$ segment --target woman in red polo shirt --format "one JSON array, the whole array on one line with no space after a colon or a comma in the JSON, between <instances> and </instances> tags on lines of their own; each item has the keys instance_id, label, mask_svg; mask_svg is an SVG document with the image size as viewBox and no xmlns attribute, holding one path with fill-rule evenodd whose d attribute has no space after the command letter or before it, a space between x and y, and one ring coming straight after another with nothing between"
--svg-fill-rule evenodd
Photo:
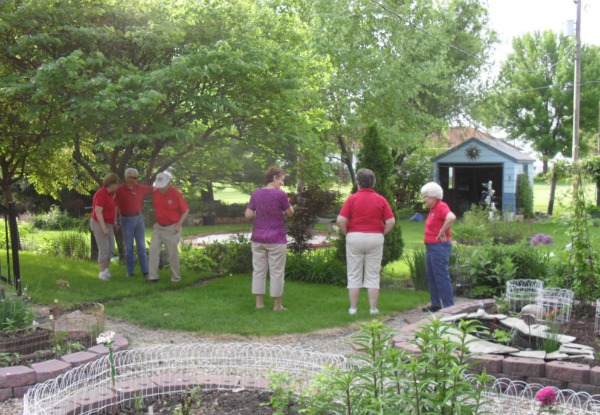
<instances>
[{"instance_id":1,"label":"woman in red polo shirt","mask_svg":"<svg viewBox=\"0 0 600 415\"><path fill-rule=\"evenodd\" d=\"M390 206L386 199L373 190L376 180L374 173L370 169L362 168L357 171L356 176L358 187L358 191L348 197L343 206L337 219L338 226L341 232L346 235L346 248L348 288L350 303L349 314L353 315L357 313L357 308L360 288L367 288L370 306L370 315L378 314L377 304L379 292L381 263L383 252L384 236L395 226L395 219Z\"/></svg>"},{"instance_id":2,"label":"woman in red polo shirt","mask_svg":"<svg viewBox=\"0 0 600 415\"><path fill-rule=\"evenodd\" d=\"M426 312L434 312L446 307L454 305L454 296L449 271L449 262L452 249L452 244L450 238L450 229L456 217L451 211L447 204L442 201L443 195L443 189L437 183L431 182L424 185L421 190L422 195L425 205L431 209L425 223L424 241L426 249L426 273L432 304L421 309Z\"/></svg>"},{"instance_id":3,"label":"woman in red polo shirt","mask_svg":"<svg viewBox=\"0 0 600 415\"><path fill-rule=\"evenodd\" d=\"M108 173L103 180L103 186L94 194L93 203L92 217L90 221L90 226L98 246L98 260L100 268L99 277L102 280L109 280L111 276L109 269L111 259L115 252L114 226L116 226L115 221L115 204L114 195L119 183L119 177L114 173Z\"/></svg>"}]
</instances>

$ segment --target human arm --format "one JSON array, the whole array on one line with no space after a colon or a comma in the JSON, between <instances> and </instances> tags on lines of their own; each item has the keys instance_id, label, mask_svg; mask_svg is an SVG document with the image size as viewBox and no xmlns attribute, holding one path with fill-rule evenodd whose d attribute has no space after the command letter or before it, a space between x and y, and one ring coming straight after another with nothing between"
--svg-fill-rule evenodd
<instances>
[{"instance_id":1,"label":"human arm","mask_svg":"<svg viewBox=\"0 0 600 415\"><path fill-rule=\"evenodd\" d=\"M452 225L456 219L456 217L452 212L448 212L445 219L444 223L439 232L436 238L436 239L440 240L444 242L447 240L446 233L446 232Z\"/></svg>"},{"instance_id":2,"label":"human arm","mask_svg":"<svg viewBox=\"0 0 600 415\"><path fill-rule=\"evenodd\" d=\"M109 232L106 226L103 215L103 207L101 206L96 206L95 209L96 216L100 225L101 228L104 235L107 236Z\"/></svg>"},{"instance_id":3,"label":"human arm","mask_svg":"<svg viewBox=\"0 0 600 415\"><path fill-rule=\"evenodd\" d=\"M292 217L294 215L294 211L293 206L290 205L285 211L285 213L288 217Z\"/></svg>"},{"instance_id":4,"label":"human arm","mask_svg":"<svg viewBox=\"0 0 600 415\"><path fill-rule=\"evenodd\" d=\"M395 218L393 217L390 218L384 221L384 227L383 234L385 235L389 233L393 228L395 225Z\"/></svg>"},{"instance_id":5,"label":"human arm","mask_svg":"<svg viewBox=\"0 0 600 415\"><path fill-rule=\"evenodd\" d=\"M175 228L175 232L179 232L179 231L181 228L188 215L189 211L189 209L186 209L184 213L181 216L179 220L176 224Z\"/></svg>"},{"instance_id":6,"label":"human arm","mask_svg":"<svg viewBox=\"0 0 600 415\"><path fill-rule=\"evenodd\" d=\"M342 234L346 235L347 233L347 227L349 219L344 216L340 215L338 215L337 219L337 223L339 228L342 233Z\"/></svg>"},{"instance_id":7,"label":"human arm","mask_svg":"<svg viewBox=\"0 0 600 415\"><path fill-rule=\"evenodd\" d=\"M253 219L255 215L255 211L249 208L247 208L245 212L245 217L247 220L251 220Z\"/></svg>"}]
</instances>

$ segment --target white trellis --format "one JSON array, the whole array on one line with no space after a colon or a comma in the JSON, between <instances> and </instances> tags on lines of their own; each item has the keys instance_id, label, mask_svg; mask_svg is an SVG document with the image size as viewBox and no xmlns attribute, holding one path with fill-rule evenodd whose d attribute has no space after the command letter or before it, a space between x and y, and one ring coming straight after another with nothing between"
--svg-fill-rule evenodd
<instances>
[{"instance_id":1,"label":"white trellis","mask_svg":"<svg viewBox=\"0 0 600 415\"><path fill-rule=\"evenodd\" d=\"M198 387L204 390L233 389L264 389L267 385L266 380L270 374L280 372L288 373L296 379L295 388L300 390L308 386L312 378L327 366L332 366L347 369L347 359L341 355L320 353L304 349L285 346L244 343L202 343L196 344L158 346L115 353L116 367L114 392L112 387L108 356L73 369L56 378L37 385L28 391L24 397L23 415L60 415L67 414L88 415L100 413L109 413L112 406L133 406L137 399L145 399ZM485 401L480 409L482 413L508 415L522 415L538 413L540 404L534 397L543 386L502 378L485 385ZM553 413L575 415L600 415L600 402L585 392L575 392L571 390L556 390L557 398Z\"/></svg>"},{"instance_id":2,"label":"white trellis","mask_svg":"<svg viewBox=\"0 0 600 415\"><path fill-rule=\"evenodd\" d=\"M569 323L573 304L574 292L568 289L554 288L548 288L546 289L542 289L537 300L536 317L538 321L542 321L562 323Z\"/></svg>"},{"instance_id":3,"label":"white trellis","mask_svg":"<svg viewBox=\"0 0 600 415\"><path fill-rule=\"evenodd\" d=\"M529 304L536 304L540 292L543 288L543 281L534 279L516 279L514 280L507 281L506 288L506 300L509 304L510 311L514 313L520 312L523 307Z\"/></svg>"},{"instance_id":4,"label":"white trellis","mask_svg":"<svg viewBox=\"0 0 600 415\"><path fill-rule=\"evenodd\" d=\"M200 343L198 344L169 345L115 352L115 388L113 392L110 366L108 356L72 369L66 373L31 388L24 397L24 415L59 415L71 413L81 415L101 413L116 405L133 406L136 399L153 397L199 387L205 390L242 388L249 389L263 389L267 387L266 380L271 373L287 372L296 379L298 389L306 387L314 375L320 372L326 366L345 367L346 358L341 355L321 353L294 347L248 343Z\"/></svg>"}]
</instances>

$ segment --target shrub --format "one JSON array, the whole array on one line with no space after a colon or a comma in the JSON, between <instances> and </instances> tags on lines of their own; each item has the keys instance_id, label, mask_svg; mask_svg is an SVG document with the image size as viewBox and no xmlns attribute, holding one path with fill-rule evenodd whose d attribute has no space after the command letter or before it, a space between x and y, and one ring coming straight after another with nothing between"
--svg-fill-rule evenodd
<instances>
[{"instance_id":1,"label":"shrub","mask_svg":"<svg viewBox=\"0 0 600 415\"><path fill-rule=\"evenodd\" d=\"M11 291L0 291L5 297L0 302L0 331L7 331L25 329L31 327L35 317L35 313L30 303L25 302L23 298L16 295L15 291L9 290Z\"/></svg>"},{"instance_id":2,"label":"shrub","mask_svg":"<svg viewBox=\"0 0 600 415\"><path fill-rule=\"evenodd\" d=\"M183 267L189 270L194 271L203 272L210 271L214 268L215 264L213 260L208 256L207 252L203 249L197 248L191 245L185 244L181 248L180 261Z\"/></svg>"},{"instance_id":3,"label":"shrub","mask_svg":"<svg viewBox=\"0 0 600 415\"><path fill-rule=\"evenodd\" d=\"M34 222L34 227L45 230L53 230L76 229L81 227L79 219L70 217L66 212L61 212L59 206L53 205L47 213L35 215Z\"/></svg>"},{"instance_id":4,"label":"shrub","mask_svg":"<svg viewBox=\"0 0 600 415\"><path fill-rule=\"evenodd\" d=\"M517 178L517 190L516 205L517 211L523 214L527 218L534 218L533 205L533 190L530 184L528 176L524 174L519 174Z\"/></svg>"},{"instance_id":5,"label":"shrub","mask_svg":"<svg viewBox=\"0 0 600 415\"><path fill-rule=\"evenodd\" d=\"M313 228L320 215L329 210L337 203L339 196L338 192L320 189L315 187L307 189L291 197L291 202L294 207L295 212L293 217L289 218L287 222L287 232L295 241L290 245L294 251L299 252L305 251L308 247L308 243L313 235Z\"/></svg>"},{"instance_id":6,"label":"shrub","mask_svg":"<svg viewBox=\"0 0 600 415\"><path fill-rule=\"evenodd\" d=\"M213 262L212 271L220 275L252 273L252 254L250 241L243 235L239 234L224 242L215 242L204 248L204 253Z\"/></svg>"},{"instance_id":7,"label":"shrub","mask_svg":"<svg viewBox=\"0 0 600 415\"><path fill-rule=\"evenodd\" d=\"M286 259L286 279L292 281L300 281L304 282L337 285L344 285L346 282L346 269L345 264L337 259L334 248L324 248L322 249L310 250L302 252L289 252Z\"/></svg>"},{"instance_id":8,"label":"shrub","mask_svg":"<svg viewBox=\"0 0 600 415\"><path fill-rule=\"evenodd\" d=\"M90 238L88 233L73 231L66 231L60 233L54 237L43 237L36 249L36 253L47 255L80 259L85 259L89 258L90 252L89 242Z\"/></svg>"},{"instance_id":9,"label":"shrub","mask_svg":"<svg viewBox=\"0 0 600 415\"><path fill-rule=\"evenodd\" d=\"M477 298L499 296L506 286L506 281L514 279L542 279L547 276L549 271L548 256L544 253L527 244L518 245L494 245L465 249L467 253L458 257L457 262L453 267L453 271L456 275L455 280L467 281L472 288L471 295Z\"/></svg>"}]
</instances>

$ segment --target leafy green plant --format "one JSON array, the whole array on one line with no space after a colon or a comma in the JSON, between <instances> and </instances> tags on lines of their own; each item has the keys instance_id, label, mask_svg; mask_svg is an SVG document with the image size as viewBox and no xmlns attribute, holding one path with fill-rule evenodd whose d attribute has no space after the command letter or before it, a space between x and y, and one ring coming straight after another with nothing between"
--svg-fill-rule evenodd
<instances>
[{"instance_id":1,"label":"leafy green plant","mask_svg":"<svg viewBox=\"0 0 600 415\"><path fill-rule=\"evenodd\" d=\"M0 368L5 367L15 366L19 364L21 361L21 357L19 353L10 353L2 352L4 353L0 353Z\"/></svg>"},{"instance_id":2,"label":"leafy green plant","mask_svg":"<svg viewBox=\"0 0 600 415\"><path fill-rule=\"evenodd\" d=\"M53 205L47 213L35 215L33 224L37 229L54 230L75 229L79 227L80 222L78 219L70 217L66 212L61 211L57 205Z\"/></svg>"},{"instance_id":3,"label":"leafy green plant","mask_svg":"<svg viewBox=\"0 0 600 415\"><path fill-rule=\"evenodd\" d=\"M273 415L284 415L293 404L297 398L298 380L293 377L290 373L284 372L273 372L272 369L268 376L268 389L272 394L268 404L260 404L264 406L268 405L274 409Z\"/></svg>"},{"instance_id":4,"label":"leafy green plant","mask_svg":"<svg viewBox=\"0 0 600 415\"><path fill-rule=\"evenodd\" d=\"M497 329L493 331L493 338L495 342L502 344L509 345L512 340L512 334L510 331L501 329Z\"/></svg>"},{"instance_id":5,"label":"leafy green plant","mask_svg":"<svg viewBox=\"0 0 600 415\"><path fill-rule=\"evenodd\" d=\"M194 406L199 404L198 396L201 389L197 387L187 390L179 395L179 406L175 409L174 413L182 415L189 415L193 413L192 411Z\"/></svg>"},{"instance_id":6,"label":"leafy green plant","mask_svg":"<svg viewBox=\"0 0 600 415\"><path fill-rule=\"evenodd\" d=\"M4 296L4 298L0 298L0 331L10 331L30 328L35 318L35 313L30 303L24 301L22 297L17 296L17 293L10 289L1 292Z\"/></svg>"},{"instance_id":7,"label":"leafy green plant","mask_svg":"<svg viewBox=\"0 0 600 415\"><path fill-rule=\"evenodd\" d=\"M183 267L189 270L194 271L199 271L201 272L210 271L215 265L214 261L208 256L205 250L188 245L185 244L181 246L180 261Z\"/></svg>"},{"instance_id":8,"label":"leafy green plant","mask_svg":"<svg viewBox=\"0 0 600 415\"><path fill-rule=\"evenodd\" d=\"M470 378L466 372L472 367L468 362L471 355L468 351L468 336L481 328L474 321L462 321L457 327L436 319L416 333L414 344L421 352L408 355L389 344L394 333L384 323L374 322L363 325L354 341L363 353L350 356L347 369L331 368L316 378L310 390L315 392L302 398L306 408L302 411L309 414L389 414L404 413L427 414L478 414L480 406L484 403L484 393L490 378L486 373Z\"/></svg>"},{"instance_id":9,"label":"leafy green plant","mask_svg":"<svg viewBox=\"0 0 600 415\"><path fill-rule=\"evenodd\" d=\"M530 184L528 176L525 174L519 174L517 177L517 190L516 205L517 211L523 214L527 218L534 218L533 205L533 190Z\"/></svg>"}]
</instances>

